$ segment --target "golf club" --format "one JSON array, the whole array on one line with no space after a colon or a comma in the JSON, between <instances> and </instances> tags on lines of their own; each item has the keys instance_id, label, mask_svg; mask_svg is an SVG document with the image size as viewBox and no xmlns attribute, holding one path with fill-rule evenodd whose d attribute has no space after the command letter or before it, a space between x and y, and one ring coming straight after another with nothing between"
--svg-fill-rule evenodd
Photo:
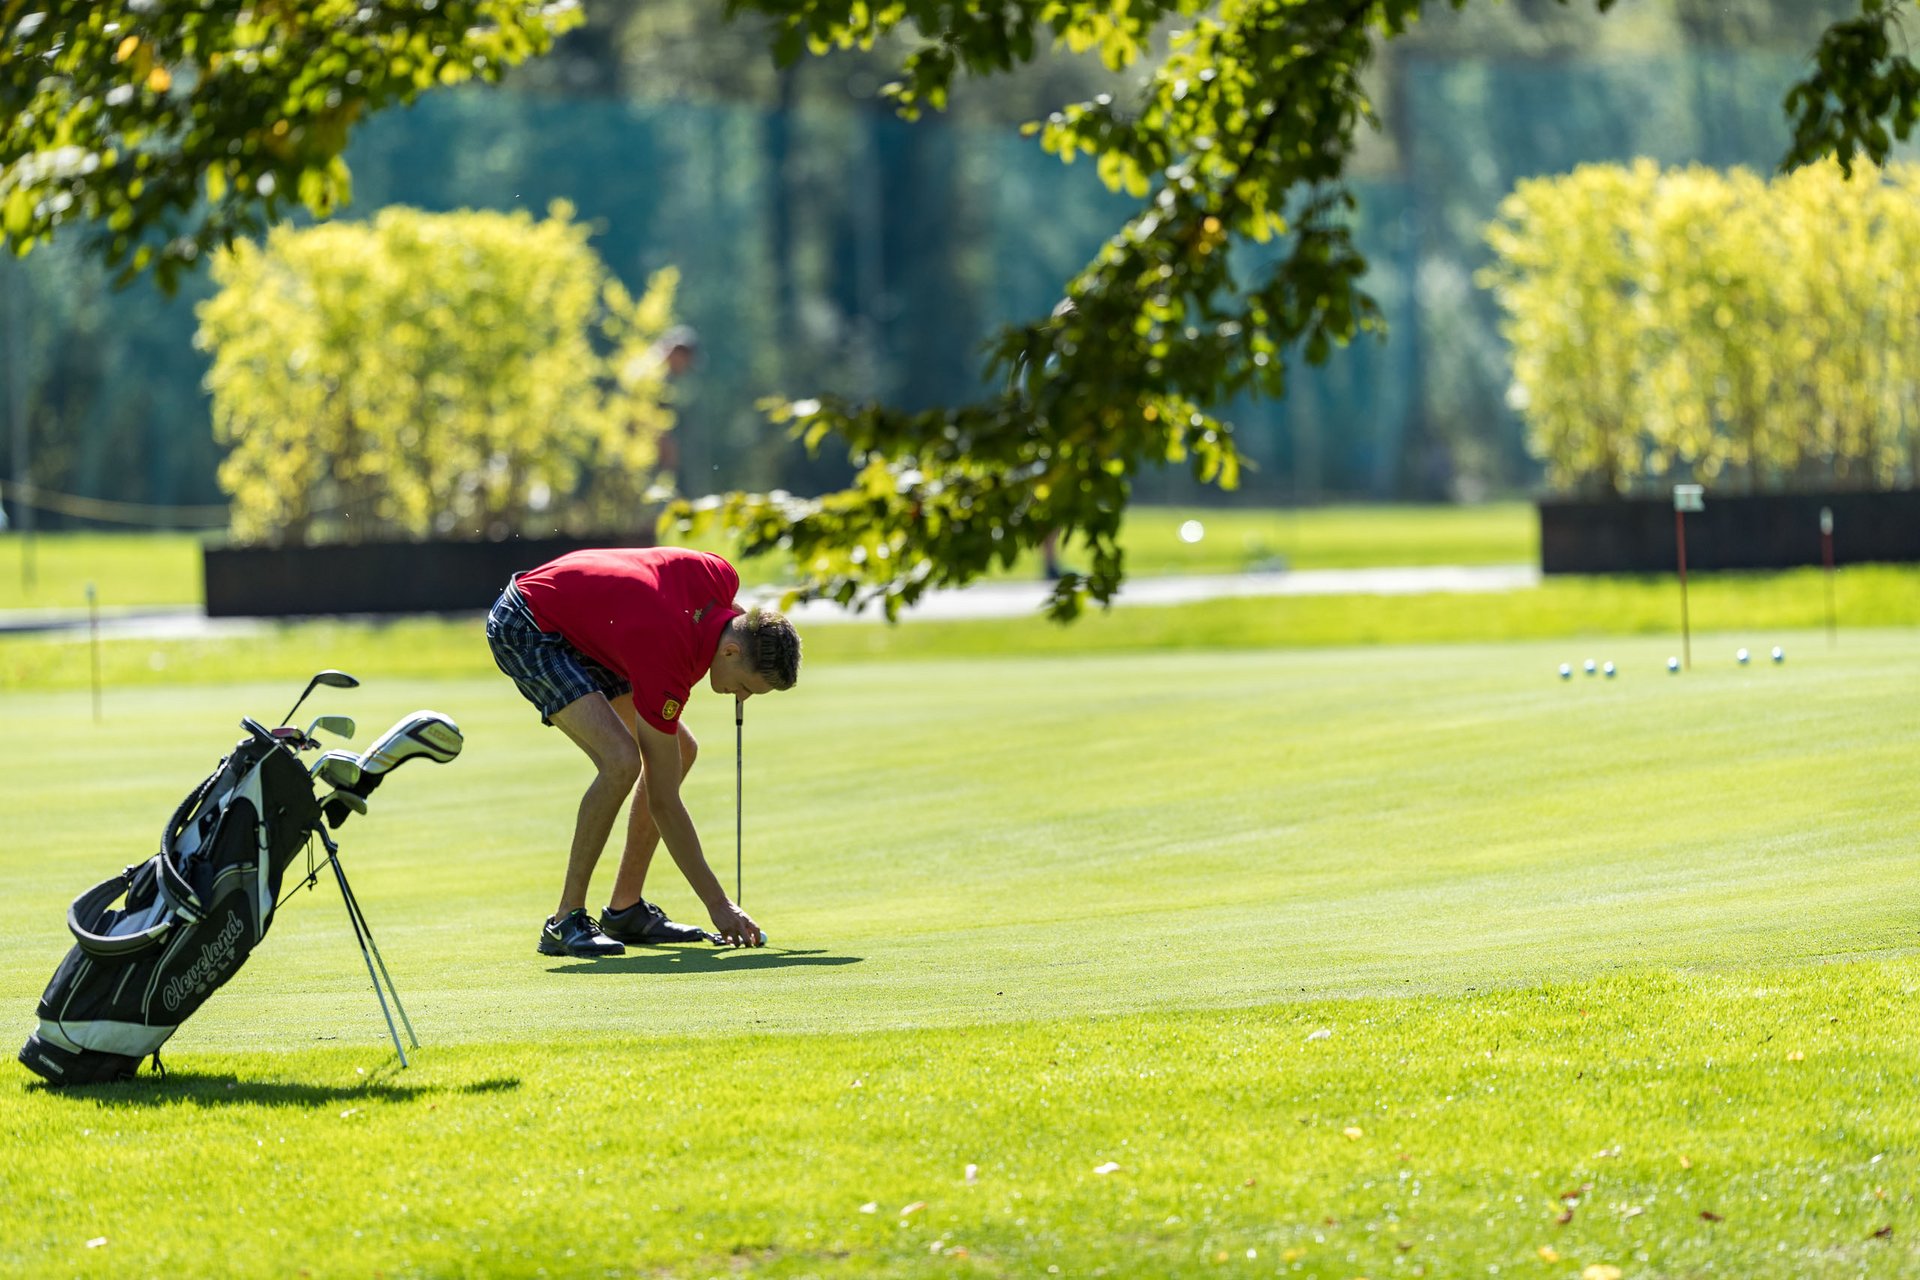
<instances>
[{"instance_id":1,"label":"golf club","mask_svg":"<svg viewBox=\"0 0 1920 1280\"><path fill-rule=\"evenodd\" d=\"M324 753L309 772L316 780L326 782L336 790L348 788L359 781L363 771L359 759L349 752L335 750Z\"/></svg>"},{"instance_id":2,"label":"golf club","mask_svg":"<svg viewBox=\"0 0 1920 1280\"><path fill-rule=\"evenodd\" d=\"M332 827L337 828L348 810L363 816L367 814L368 808L365 800L347 790L335 790L322 797L320 802L326 810L337 803L340 807L339 812L341 816L339 821L331 821L332 815L330 810L329 815Z\"/></svg>"},{"instance_id":3,"label":"golf club","mask_svg":"<svg viewBox=\"0 0 1920 1280\"><path fill-rule=\"evenodd\" d=\"M290 721L293 715L316 686L325 685L335 688L357 688L360 682L352 676L338 670L328 669L317 673L311 680L294 705L278 724L285 726Z\"/></svg>"},{"instance_id":4,"label":"golf club","mask_svg":"<svg viewBox=\"0 0 1920 1280\"><path fill-rule=\"evenodd\" d=\"M743 788L743 701L737 699L735 708L736 738L736 890L735 903L740 904L742 897L742 842L743 820L742 794Z\"/></svg>"},{"instance_id":5,"label":"golf club","mask_svg":"<svg viewBox=\"0 0 1920 1280\"><path fill-rule=\"evenodd\" d=\"M315 718L305 731L305 736L312 740L317 730L322 730L344 739L351 739L358 728L352 717L339 715L322 715Z\"/></svg>"}]
</instances>

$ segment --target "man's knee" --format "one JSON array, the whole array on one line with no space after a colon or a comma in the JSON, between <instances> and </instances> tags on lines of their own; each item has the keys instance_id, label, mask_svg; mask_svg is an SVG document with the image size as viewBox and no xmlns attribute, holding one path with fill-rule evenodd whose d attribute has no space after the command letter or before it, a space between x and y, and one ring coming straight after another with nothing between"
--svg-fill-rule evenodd
<instances>
[{"instance_id":1,"label":"man's knee","mask_svg":"<svg viewBox=\"0 0 1920 1280\"><path fill-rule=\"evenodd\" d=\"M698 744L693 735L683 724L679 730L678 735L680 739L680 751L683 775L691 769L698 754Z\"/></svg>"},{"instance_id":2,"label":"man's knee","mask_svg":"<svg viewBox=\"0 0 1920 1280\"><path fill-rule=\"evenodd\" d=\"M629 742L624 750L616 750L608 753L599 763L599 777L605 784L616 786L623 790L635 787L642 776L642 761L636 745Z\"/></svg>"}]
</instances>

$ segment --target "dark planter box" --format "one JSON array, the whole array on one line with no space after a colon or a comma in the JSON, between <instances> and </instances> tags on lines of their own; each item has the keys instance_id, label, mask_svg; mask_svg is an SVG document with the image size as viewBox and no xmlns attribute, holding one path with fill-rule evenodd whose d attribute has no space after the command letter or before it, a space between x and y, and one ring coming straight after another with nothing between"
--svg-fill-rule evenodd
<instances>
[{"instance_id":1,"label":"dark planter box","mask_svg":"<svg viewBox=\"0 0 1920 1280\"><path fill-rule=\"evenodd\" d=\"M1920 491L1723 496L1707 492L1703 510L1685 515L1688 570L1777 569L1823 564L1820 510L1830 508L1834 521L1833 550L1835 564L1920 561ZM1673 573L1676 568L1676 526L1671 496L1658 498L1603 501L1539 501L1542 573Z\"/></svg>"},{"instance_id":2,"label":"dark planter box","mask_svg":"<svg viewBox=\"0 0 1920 1280\"><path fill-rule=\"evenodd\" d=\"M291 547L206 547L203 553L206 608L209 617L478 612L489 609L511 576L569 552L592 547L652 545L650 537L611 536L598 539L553 538L504 540L497 542L400 542Z\"/></svg>"}]
</instances>

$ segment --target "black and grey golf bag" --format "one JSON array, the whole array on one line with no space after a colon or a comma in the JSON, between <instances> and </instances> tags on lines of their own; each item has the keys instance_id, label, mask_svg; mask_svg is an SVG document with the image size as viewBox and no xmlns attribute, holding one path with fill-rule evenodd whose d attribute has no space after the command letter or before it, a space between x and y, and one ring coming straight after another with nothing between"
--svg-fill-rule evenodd
<instances>
[{"instance_id":1,"label":"black and grey golf bag","mask_svg":"<svg viewBox=\"0 0 1920 1280\"><path fill-rule=\"evenodd\" d=\"M78 896L66 917L76 943L58 968L38 1005L39 1027L19 1055L26 1065L51 1081L81 1084L129 1077L217 989L238 971L269 928L287 864L305 847L321 811L312 783L296 756L266 730L255 729L182 803L162 831L159 853Z\"/></svg>"},{"instance_id":2,"label":"black and grey golf bag","mask_svg":"<svg viewBox=\"0 0 1920 1280\"><path fill-rule=\"evenodd\" d=\"M338 859L338 848L320 822L324 807L336 808L335 828L346 811L366 812L363 793L398 762L421 755L445 762L462 746L457 726L437 713L419 712L396 725L362 757L330 752L314 770L336 790L321 796L297 753L319 745L295 728L268 729L244 719L247 736L180 805L164 827L158 853L78 896L66 916L75 941L37 1005L39 1025L18 1055L24 1065L54 1084L95 1083L130 1078L213 993L240 969L271 926L287 867L315 836L323 842L403 1065L407 1061L381 989L385 965L373 976L378 953ZM318 874L311 858L303 878L310 885ZM353 726L347 717L326 717L321 722Z\"/></svg>"}]
</instances>

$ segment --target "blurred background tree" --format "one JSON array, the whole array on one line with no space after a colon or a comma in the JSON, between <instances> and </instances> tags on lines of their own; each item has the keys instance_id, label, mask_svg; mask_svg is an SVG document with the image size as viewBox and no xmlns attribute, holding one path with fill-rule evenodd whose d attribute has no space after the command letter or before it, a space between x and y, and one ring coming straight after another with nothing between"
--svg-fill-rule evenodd
<instances>
[{"instance_id":1,"label":"blurred background tree","mask_svg":"<svg viewBox=\"0 0 1920 1280\"><path fill-rule=\"evenodd\" d=\"M1585 165L1568 175L1522 181L1487 232L1498 261L1481 275L1506 315L1503 329L1512 351L1516 404L1529 427L1529 443L1557 489L1587 496L1663 493L1674 481L1698 481L1746 491L1912 487L1920 473L1920 284L1911 267L1920 244L1920 166L1819 163L1767 181L1745 170L1659 169L1643 160L1630 166Z\"/></svg>"},{"instance_id":2,"label":"blurred background tree","mask_svg":"<svg viewBox=\"0 0 1920 1280\"><path fill-rule=\"evenodd\" d=\"M243 241L213 263L218 293L200 305L199 345L213 356L208 378L216 435L229 449L218 478L231 497L233 533L248 542L294 542L620 530L643 518L643 494L652 476L658 438L673 422L664 399L666 371L651 349L671 324L675 274L662 270L639 300L609 277L568 207L558 204L546 219L481 212L431 214L390 206L368 223L340 221L305 229L275 228L262 247Z\"/></svg>"},{"instance_id":3,"label":"blurred background tree","mask_svg":"<svg viewBox=\"0 0 1920 1280\"><path fill-rule=\"evenodd\" d=\"M1132 126L1170 52L1168 32L1143 28L1135 61L1117 69L1039 40L1006 53L1007 71L951 81L947 112L907 126L876 95L928 36L908 28L779 67L765 55L788 12L844 21L850 13L785 3L739 7L728 25L691 0L597 0L551 50L505 75L502 91L428 93L409 112L377 114L355 125L346 154L359 206L538 208L557 196L576 201L610 268L633 289L668 263L684 269L681 312L704 336L701 363L678 385L684 489L832 490L858 470L838 447L810 456L753 407L770 394L888 402L905 412L968 403L1005 387L981 357L994 327L1045 316L1141 199L1102 188L1087 165L1063 169L1013 127L1109 93L1105 119ZM1646 0L1602 17L1590 3L1344 4L1313 0L1296 17L1425 12L1404 35L1371 37L1349 81L1378 108L1384 128L1352 135L1324 221L1367 265L1359 286L1396 337L1332 348L1324 366L1291 368L1284 396L1253 397L1230 386L1200 403L1248 463L1241 493L1260 502L1310 502L1329 496L1463 498L1525 491L1542 475L1507 399L1509 372L1495 304L1471 280L1490 261L1481 230L1519 177L1644 154L1660 164L1770 165L1793 150L1809 119L1831 146L1899 130L1905 61L1884 39L1890 6L1852 0ZM205 361L185 347L179 314L157 300L151 341L165 356L155 377L110 376L99 390L148 425L146 453L209 460L204 422L171 407L193 404ZM24 451L40 484L153 502L204 503L216 495L210 465L148 465L92 476L60 461L85 454L48 445ZM1127 497L1189 500L1215 493L1155 449L1122 486ZM51 308L13 322L54 332L21 344L53 350L75 336ZM1809 73L1834 93L1787 120L1781 97ZM36 442L86 430L34 402ZM1235 244L1243 268L1257 277L1287 245ZM989 26L948 39L949 48L994 47ZM1002 534L1037 536L1038 517ZM116 304L133 313L144 284Z\"/></svg>"}]
</instances>

